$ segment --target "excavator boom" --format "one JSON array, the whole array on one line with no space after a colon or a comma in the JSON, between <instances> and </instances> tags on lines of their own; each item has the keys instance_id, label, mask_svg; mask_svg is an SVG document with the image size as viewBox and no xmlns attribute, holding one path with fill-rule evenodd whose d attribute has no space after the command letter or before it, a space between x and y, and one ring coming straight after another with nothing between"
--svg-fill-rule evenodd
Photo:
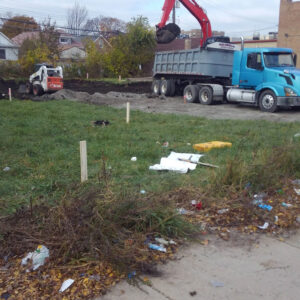
<instances>
[{"instance_id":1,"label":"excavator boom","mask_svg":"<svg viewBox=\"0 0 300 300\"><path fill-rule=\"evenodd\" d=\"M163 8L163 14L160 22L157 26L157 39L158 43L165 43L169 42L174 39L180 34L180 28L175 24L171 24L165 25L175 4L175 0L165 0ZM196 18L200 25L203 33L203 37L200 41L200 45L202 46L206 39L212 36L211 24L206 14L203 9L199 6L195 0L179 0L186 9ZM174 35L172 37L169 32L170 32Z\"/></svg>"}]
</instances>

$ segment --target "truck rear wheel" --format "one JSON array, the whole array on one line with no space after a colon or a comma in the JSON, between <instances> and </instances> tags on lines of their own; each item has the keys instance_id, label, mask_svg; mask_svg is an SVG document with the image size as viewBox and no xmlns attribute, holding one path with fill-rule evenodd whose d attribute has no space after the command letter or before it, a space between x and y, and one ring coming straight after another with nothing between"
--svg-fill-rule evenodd
<instances>
[{"instance_id":1,"label":"truck rear wheel","mask_svg":"<svg viewBox=\"0 0 300 300\"><path fill-rule=\"evenodd\" d=\"M187 85L184 90L184 91L183 95L187 102L190 103L194 103L199 102L199 91L198 86L194 85Z\"/></svg>"},{"instance_id":2,"label":"truck rear wheel","mask_svg":"<svg viewBox=\"0 0 300 300\"><path fill-rule=\"evenodd\" d=\"M161 83L160 91L161 95L168 96L174 96L175 94L175 82L172 80L162 80Z\"/></svg>"},{"instance_id":3,"label":"truck rear wheel","mask_svg":"<svg viewBox=\"0 0 300 300\"><path fill-rule=\"evenodd\" d=\"M266 112L274 113L278 109L277 104L277 97L274 92L270 90L265 90L267 91L262 92L259 98L259 106L261 110L261 111Z\"/></svg>"},{"instance_id":4,"label":"truck rear wheel","mask_svg":"<svg viewBox=\"0 0 300 300\"><path fill-rule=\"evenodd\" d=\"M34 84L33 87L33 92L34 96L39 96L43 94L43 89L41 85L39 84Z\"/></svg>"},{"instance_id":5,"label":"truck rear wheel","mask_svg":"<svg viewBox=\"0 0 300 300\"><path fill-rule=\"evenodd\" d=\"M206 86L204 86L200 88L199 95L199 99L201 104L206 105L211 105L213 102L213 91L210 87Z\"/></svg>"},{"instance_id":6,"label":"truck rear wheel","mask_svg":"<svg viewBox=\"0 0 300 300\"><path fill-rule=\"evenodd\" d=\"M159 80L155 79L154 81L153 79L152 86L152 90L153 94L158 95L156 96L160 95L161 87L161 80Z\"/></svg>"}]
</instances>

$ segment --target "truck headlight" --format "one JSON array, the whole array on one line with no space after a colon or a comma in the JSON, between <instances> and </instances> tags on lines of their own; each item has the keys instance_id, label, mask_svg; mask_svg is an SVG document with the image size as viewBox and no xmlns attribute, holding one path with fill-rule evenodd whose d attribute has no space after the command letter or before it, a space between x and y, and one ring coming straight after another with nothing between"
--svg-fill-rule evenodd
<instances>
[{"instance_id":1,"label":"truck headlight","mask_svg":"<svg viewBox=\"0 0 300 300\"><path fill-rule=\"evenodd\" d=\"M287 96L297 96L297 95L291 88L287 87L284 88L285 94Z\"/></svg>"}]
</instances>

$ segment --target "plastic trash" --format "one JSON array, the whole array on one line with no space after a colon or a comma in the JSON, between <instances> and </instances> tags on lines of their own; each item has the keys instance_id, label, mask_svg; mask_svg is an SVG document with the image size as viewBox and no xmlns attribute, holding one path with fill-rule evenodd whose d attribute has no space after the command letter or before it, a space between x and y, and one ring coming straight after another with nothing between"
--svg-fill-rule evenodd
<instances>
[{"instance_id":1,"label":"plastic trash","mask_svg":"<svg viewBox=\"0 0 300 300\"><path fill-rule=\"evenodd\" d=\"M162 238L155 238L155 241L160 244L163 245L176 245L176 242L172 241L174 240L168 241Z\"/></svg>"},{"instance_id":2,"label":"plastic trash","mask_svg":"<svg viewBox=\"0 0 300 300\"><path fill-rule=\"evenodd\" d=\"M300 179L298 179L291 182L295 185L299 185L300 187Z\"/></svg>"},{"instance_id":3,"label":"plastic trash","mask_svg":"<svg viewBox=\"0 0 300 300\"><path fill-rule=\"evenodd\" d=\"M266 193L261 193L259 194L255 194L253 197L253 204L260 204L262 203L264 199L267 195Z\"/></svg>"},{"instance_id":4,"label":"plastic trash","mask_svg":"<svg viewBox=\"0 0 300 300\"><path fill-rule=\"evenodd\" d=\"M142 194L146 194L146 191L145 190L141 190L140 193Z\"/></svg>"},{"instance_id":5,"label":"plastic trash","mask_svg":"<svg viewBox=\"0 0 300 300\"><path fill-rule=\"evenodd\" d=\"M169 147L169 142L164 142L162 146L162 147L167 148Z\"/></svg>"},{"instance_id":6,"label":"plastic trash","mask_svg":"<svg viewBox=\"0 0 300 300\"><path fill-rule=\"evenodd\" d=\"M224 283L222 282L217 281L213 280L212 279L211 284L212 286L217 288L218 287L224 287Z\"/></svg>"},{"instance_id":7,"label":"plastic trash","mask_svg":"<svg viewBox=\"0 0 300 300\"><path fill-rule=\"evenodd\" d=\"M300 137L300 133L296 133L294 136L295 138Z\"/></svg>"},{"instance_id":8,"label":"plastic trash","mask_svg":"<svg viewBox=\"0 0 300 300\"><path fill-rule=\"evenodd\" d=\"M300 215L298 215L296 219L297 223L300 223Z\"/></svg>"},{"instance_id":9,"label":"plastic trash","mask_svg":"<svg viewBox=\"0 0 300 300\"><path fill-rule=\"evenodd\" d=\"M217 148L232 147L232 143L228 142L214 141L210 142L197 144L194 144L193 147L196 150L202 152L207 152L213 149L213 148Z\"/></svg>"},{"instance_id":10,"label":"plastic trash","mask_svg":"<svg viewBox=\"0 0 300 300\"><path fill-rule=\"evenodd\" d=\"M178 208L177 210L178 214L183 215L190 215L194 213L193 211L190 211L183 208Z\"/></svg>"},{"instance_id":11,"label":"plastic trash","mask_svg":"<svg viewBox=\"0 0 300 300\"><path fill-rule=\"evenodd\" d=\"M68 279L64 281L59 291L60 292L62 293L63 292L69 288L74 282L74 280L72 279Z\"/></svg>"},{"instance_id":12,"label":"plastic trash","mask_svg":"<svg viewBox=\"0 0 300 300\"><path fill-rule=\"evenodd\" d=\"M264 230L268 229L269 225L268 221L267 223L266 221L263 226L257 226L258 228Z\"/></svg>"},{"instance_id":13,"label":"plastic trash","mask_svg":"<svg viewBox=\"0 0 300 300\"><path fill-rule=\"evenodd\" d=\"M131 160L132 161L134 162L137 161L137 157L132 157Z\"/></svg>"},{"instance_id":14,"label":"plastic trash","mask_svg":"<svg viewBox=\"0 0 300 300\"><path fill-rule=\"evenodd\" d=\"M150 249L155 250L166 253L167 252L166 248L165 248L162 246L160 246L155 244L149 243L148 246Z\"/></svg>"},{"instance_id":15,"label":"plastic trash","mask_svg":"<svg viewBox=\"0 0 300 300\"><path fill-rule=\"evenodd\" d=\"M275 218L275 225L279 220L278 216L273 217Z\"/></svg>"},{"instance_id":16,"label":"plastic trash","mask_svg":"<svg viewBox=\"0 0 300 300\"><path fill-rule=\"evenodd\" d=\"M45 261L49 258L49 251L47 247L42 245L39 245L35 251L33 252L28 253L26 257L23 258L21 264L24 266L31 262L31 266L28 271L31 269L34 271L38 269L40 266L44 265Z\"/></svg>"},{"instance_id":17,"label":"plastic trash","mask_svg":"<svg viewBox=\"0 0 300 300\"><path fill-rule=\"evenodd\" d=\"M100 275L96 274L98 275L93 275L89 276L89 279L98 281L99 283L100 279Z\"/></svg>"},{"instance_id":18,"label":"plastic trash","mask_svg":"<svg viewBox=\"0 0 300 300\"><path fill-rule=\"evenodd\" d=\"M2 170L5 172L6 172L10 171L10 167L6 167Z\"/></svg>"},{"instance_id":19,"label":"plastic trash","mask_svg":"<svg viewBox=\"0 0 300 300\"><path fill-rule=\"evenodd\" d=\"M257 206L265 210L270 211L274 208L273 207L269 205L264 204L260 204Z\"/></svg>"},{"instance_id":20,"label":"plastic trash","mask_svg":"<svg viewBox=\"0 0 300 300\"><path fill-rule=\"evenodd\" d=\"M230 209L220 209L222 210L218 210L218 214L224 214L230 211L228 210Z\"/></svg>"},{"instance_id":21,"label":"plastic trash","mask_svg":"<svg viewBox=\"0 0 300 300\"><path fill-rule=\"evenodd\" d=\"M128 275L128 279L131 279L136 276L137 272L136 274L136 271L132 271L134 272L130 272Z\"/></svg>"},{"instance_id":22,"label":"plastic trash","mask_svg":"<svg viewBox=\"0 0 300 300\"><path fill-rule=\"evenodd\" d=\"M296 187L294 190L299 197L300 195L300 189L296 189Z\"/></svg>"},{"instance_id":23,"label":"plastic trash","mask_svg":"<svg viewBox=\"0 0 300 300\"><path fill-rule=\"evenodd\" d=\"M288 208L290 208L294 206L291 204L287 204L289 203L282 202L282 206Z\"/></svg>"}]
</instances>

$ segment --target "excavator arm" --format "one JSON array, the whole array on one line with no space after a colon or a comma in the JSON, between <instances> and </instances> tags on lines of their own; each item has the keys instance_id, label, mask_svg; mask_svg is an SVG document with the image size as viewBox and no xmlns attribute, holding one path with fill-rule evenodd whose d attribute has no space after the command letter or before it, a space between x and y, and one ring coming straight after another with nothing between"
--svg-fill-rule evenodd
<instances>
[{"instance_id":1,"label":"excavator arm","mask_svg":"<svg viewBox=\"0 0 300 300\"><path fill-rule=\"evenodd\" d=\"M176 38L180 33L180 28L176 24L172 24L165 25L175 4L175 0L165 0L163 8L163 14L160 23L156 25L157 27L157 43L166 43L170 42ZM203 33L203 37L200 41L200 45L202 46L206 39L212 36L211 24L206 14L203 9L199 6L195 0L179 0L186 9L196 18L200 25Z\"/></svg>"}]
</instances>

